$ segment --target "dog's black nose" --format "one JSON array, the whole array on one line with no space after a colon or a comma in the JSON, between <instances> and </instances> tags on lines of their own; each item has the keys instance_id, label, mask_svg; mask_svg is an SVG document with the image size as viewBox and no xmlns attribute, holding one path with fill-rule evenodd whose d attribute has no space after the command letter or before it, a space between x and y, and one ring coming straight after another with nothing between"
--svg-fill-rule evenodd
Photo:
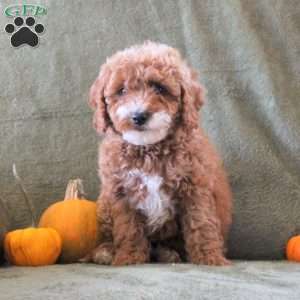
<instances>
[{"instance_id":1,"label":"dog's black nose","mask_svg":"<svg viewBox=\"0 0 300 300\"><path fill-rule=\"evenodd\" d=\"M139 112L135 113L132 117L132 120L134 124L140 126L145 124L149 118L149 113L145 112Z\"/></svg>"}]
</instances>

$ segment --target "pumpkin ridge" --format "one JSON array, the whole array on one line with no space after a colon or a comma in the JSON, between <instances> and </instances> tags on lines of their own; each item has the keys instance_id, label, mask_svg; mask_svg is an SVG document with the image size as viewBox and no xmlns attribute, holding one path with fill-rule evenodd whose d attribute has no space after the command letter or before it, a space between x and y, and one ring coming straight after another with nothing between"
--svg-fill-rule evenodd
<instances>
[{"instance_id":1,"label":"pumpkin ridge","mask_svg":"<svg viewBox=\"0 0 300 300\"><path fill-rule=\"evenodd\" d=\"M13 259L16 264L16 259L14 255L13 256L14 250L14 245L15 247L17 250L17 251L22 252L20 251L22 250L18 249L18 245L15 243L15 239L14 239L12 234L14 231L10 233L9 240L10 252ZM18 237L19 233L17 230L18 235L17 235Z\"/></svg>"},{"instance_id":2,"label":"pumpkin ridge","mask_svg":"<svg viewBox=\"0 0 300 300\"><path fill-rule=\"evenodd\" d=\"M22 252L18 245L15 241L16 241L20 234L19 230L17 230L9 233L8 239L8 243L10 252L10 254L15 264L17 263L16 255L14 255L14 251L15 251L22 254ZM14 232L14 236L13 234Z\"/></svg>"},{"instance_id":3,"label":"pumpkin ridge","mask_svg":"<svg viewBox=\"0 0 300 300\"><path fill-rule=\"evenodd\" d=\"M289 258L292 260L294 260L294 254L296 243L296 241L294 237L290 242L290 247L289 247L290 249L288 250L289 254Z\"/></svg>"},{"instance_id":4,"label":"pumpkin ridge","mask_svg":"<svg viewBox=\"0 0 300 300\"><path fill-rule=\"evenodd\" d=\"M32 262L30 256L23 247L24 244L27 244L27 233L26 235L27 231L28 233L27 228L25 230L21 231L20 242L19 241L20 246L20 250L21 250L24 256L25 260L25 261L29 262L29 265L32 265Z\"/></svg>"},{"instance_id":5,"label":"pumpkin ridge","mask_svg":"<svg viewBox=\"0 0 300 300\"><path fill-rule=\"evenodd\" d=\"M286 250L286 255L287 259L291 261L300 262L300 235L298 235L290 238L287 243Z\"/></svg>"},{"instance_id":6,"label":"pumpkin ridge","mask_svg":"<svg viewBox=\"0 0 300 300\"><path fill-rule=\"evenodd\" d=\"M15 242L16 238L15 239L12 233L16 233L15 234L17 238L19 235L19 230L15 230L17 231L13 231L9 233L8 240L9 250L10 248L10 254L15 264L17 263L15 256L13 253L14 253L14 249L16 249L16 251L21 252L21 251L18 246Z\"/></svg>"},{"instance_id":7,"label":"pumpkin ridge","mask_svg":"<svg viewBox=\"0 0 300 300\"><path fill-rule=\"evenodd\" d=\"M300 254L299 248L300 236L296 236L298 237L295 237L293 250L293 257L294 261L295 261L299 262L300 260L299 254Z\"/></svg>"},{"instance_id":8,"label":"pumpkin ridge","mask_svg":"<svg viewBox=\"0 0 300 300\"><path fill-rule=\"evenodd\" d=\"M60 252L62 245L62 240L60 236L56 230L52 228L48 228L52 231L51 236L54 237L55 243L56 241L55 245L57 245L56 248L57 252ZM58 255L57 256L58 258Z\"/></svg>"}]
</instances>

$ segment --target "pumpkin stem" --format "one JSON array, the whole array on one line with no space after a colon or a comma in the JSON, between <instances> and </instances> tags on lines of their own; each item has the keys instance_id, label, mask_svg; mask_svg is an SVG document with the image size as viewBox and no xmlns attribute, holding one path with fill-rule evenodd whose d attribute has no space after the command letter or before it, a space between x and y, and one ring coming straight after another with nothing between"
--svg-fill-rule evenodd
<instances>
[{"instance_id":1,"label":"pumpkin stem","mask_svg":"<svg viewBox=\"0 0 300 300\"><path fill-rule=\"evenodd\" d=\"M64 200L77 199L85 198L84 197L85 193L84 192L82 181L81 179L74 179L69 181L66 189L65 196Z\"/></svg>"},{"instance_id":2,"label":"pumpkin stem","mask_svg":"<svg viewBox=\"0 0 300 300\"><path fill-rule=\"evenodd\" d=\"M15 162L13 165L13 174L18 184L26 202L27 206L29 209L31 216L32 227L36 227L37 223L37 219L35 213L35 211L33 203L29 197L27 196L28 194L24 186L22 181L17 172Z\"/></svg>"}]
</instances>

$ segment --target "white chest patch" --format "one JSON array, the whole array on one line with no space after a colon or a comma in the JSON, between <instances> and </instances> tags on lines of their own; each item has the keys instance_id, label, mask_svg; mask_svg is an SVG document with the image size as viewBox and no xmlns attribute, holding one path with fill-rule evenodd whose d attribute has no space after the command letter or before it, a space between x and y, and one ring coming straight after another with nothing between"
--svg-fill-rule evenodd
<instances>
[{"instance_id":1,"label":"white chest patch","mask_svg":"<svg viewBox=\"0 0 300 300\"><path fill-rule=\"evenodd\" d=\"M146 187L147 191L147 194L145 198L138 201L136 208L142 212L147 218L147 224L151 230L149 231L154 231L161 226L169 219L174 215L174 211L175 209L169 196L163 191L161 187L164 179L160 176L147 174L136 169L129 172L129 177L138 177L142 181L140 189Z\"/></svg>"}]
</instances>

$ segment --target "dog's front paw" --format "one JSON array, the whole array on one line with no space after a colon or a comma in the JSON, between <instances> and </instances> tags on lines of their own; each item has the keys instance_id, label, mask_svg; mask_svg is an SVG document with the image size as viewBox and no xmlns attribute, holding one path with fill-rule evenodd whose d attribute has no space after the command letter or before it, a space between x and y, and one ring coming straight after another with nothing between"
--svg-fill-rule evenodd
<instances>
[{"instance_id":1,"label":"dog's front paw","mask_svg":"<svg viewBox=\"0 0 300 300\"><path fill-rule=\"evenodd\" d=\"M194 257L190 259L191 262L195 264L199 264L211 266L228 266L232 265L232 262L229 260L225 258L223 254L216 251L212 251L207 253L197 256L199 257Z\"/></svg>"},{"instance_id":2,"label":"dog's front paw","mask_svg":"<svg viewBox=\"0 0 300 300\"><path fill-rule=\"evenodd\" d=\"M98 250L93 253L93 262L97 264L104 265L111 265L113 258L113 252L109 249L104 247L104 248Z\"/></svg>"},{"instance_id":3,"label":"dog's front paw","mask_svg":"<svg viewBox=\"0 0 300 300\"><path fill-rule=\"evenodd\" d=\"M112 262L112 265L117 266L122 266L138 264L143 264L147 262L148 260L148 256L143 253L125 254L127 253L117 253L115 256L115 257Z\"/></svg>"},{"instance_id":4,"label":"dog's front paw","mask_svg":"<svg viewBox=\"0 0 300 300\"><path fill-rule=\"evenodd\" d=\"M114 251L112 246L105 244L99 246L90 253L83 258L78 261L82 263L86 263L90 262L102 265L109 265L112 263Z\"/></svg>"}]
</instances>

